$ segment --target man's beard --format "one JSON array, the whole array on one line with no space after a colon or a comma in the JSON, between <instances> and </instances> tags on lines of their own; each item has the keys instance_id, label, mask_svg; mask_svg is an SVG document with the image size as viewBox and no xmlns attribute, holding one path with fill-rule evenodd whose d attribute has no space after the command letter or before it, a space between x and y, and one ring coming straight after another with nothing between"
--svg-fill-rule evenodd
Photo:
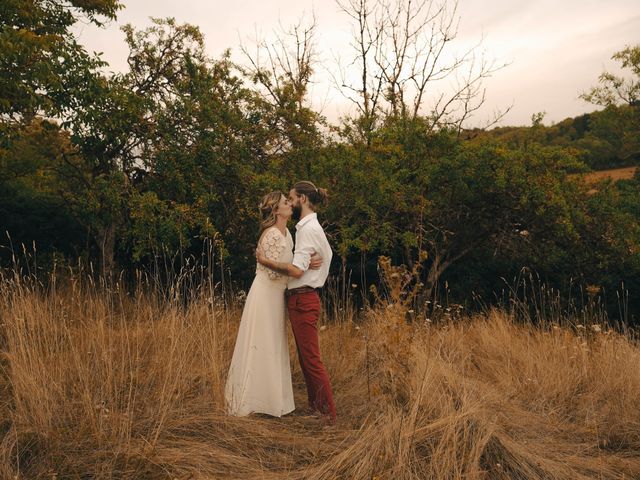
<instances>
[{"instance_id":1,"label":"man's beard","mask_svg":"<svg viewBox=\"0 0 640 480\"><path fill-rule=\"evenodd\" d=\"M300 205L293 205L292 208L292 219L296 221L300 220L301 215L301 211L302 209Z\"/></svg>"}]
</instances>

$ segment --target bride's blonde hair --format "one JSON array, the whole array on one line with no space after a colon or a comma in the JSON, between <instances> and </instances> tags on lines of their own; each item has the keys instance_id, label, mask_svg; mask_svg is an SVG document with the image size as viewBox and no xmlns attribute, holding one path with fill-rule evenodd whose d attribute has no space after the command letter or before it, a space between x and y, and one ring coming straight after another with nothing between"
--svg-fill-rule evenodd
<instances>
[{"instance_id":1,"label":"bride's blonde hair","mask_svg":"<svg viewBox=\"0 0 640 480\"><path fill-rule=\"evenodd\" d=\"M259 206L261 219L260 224L260 234L276 223L277 219L276 214L278 205L283 195L282 191L274 191L264 196Z\"/></svg>"}]
</instances>

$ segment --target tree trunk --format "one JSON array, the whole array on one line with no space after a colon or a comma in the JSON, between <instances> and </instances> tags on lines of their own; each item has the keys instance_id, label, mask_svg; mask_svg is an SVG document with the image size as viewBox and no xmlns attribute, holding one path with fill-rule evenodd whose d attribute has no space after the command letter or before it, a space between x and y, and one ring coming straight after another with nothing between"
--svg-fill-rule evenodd
<instances>
[{"instance_id":1,"label":"tree trunk","mask_svg":"<svg viewBox=\"0 0 640 480\"><path fill-rule=\"evenodd\" d=\"M113 277L115 262L115 237L116 227L115 223L112 222L105 226L101 226L97 228L97 236L96 240L100 250L100 269L102 278L108 283L110 283Z\"/></svg>"},{"instance_id":2,"label":"tree trunk","mask_svg":"<svg viewBox=\"0 0 640 480\"><path fill-rule=\"evenodd\" d=\"M434 254L433 260L429 269L425 283L424 300L427 301L433 301L432 297L433 297L436 286L440 276L442 272L441 267L441 258L439 254Z\"/></svg>"},{"instance_id":3,"label":"tree trunk","mask_svg":"<svg viewBox=\"0 0 640 480\"><path fill-rule=\"evenodd\" d=\"M341 255L341 263L342 285L342 297L343 305L346 306L347 300L347 296L348 288L346 282L346 273L347 259L345 254Z\"/></svg>"}]
</instances>

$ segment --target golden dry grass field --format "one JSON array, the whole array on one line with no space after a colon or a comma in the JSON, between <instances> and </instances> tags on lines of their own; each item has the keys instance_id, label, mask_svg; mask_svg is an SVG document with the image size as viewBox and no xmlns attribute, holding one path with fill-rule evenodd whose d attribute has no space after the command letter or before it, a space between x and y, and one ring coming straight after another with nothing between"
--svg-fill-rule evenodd
<instances>
[{"instance_id":1,"label":"golden dry grass field","mask_svg":"<svg viewBox=\"0 0 640 480\"><path fill-rule=\"evenodd\" d=\"M596 171L585 174L584 177L586 183L591 184L604 179L609 178L614 181L633 178L636 172L638 167L634 166L632 167L627 167Z\"/></svg>"},{"instance_id":2,"label":"golden dry grass field","mask_svg":"<svg viewBox=\"0 0 640 480\"><path fill-rule=\"evenodd\" d=\"M224 414L223 387L240 316L239 306L226 306L204 294L186 307L139 288L135 295L77 280L45 289L6 275L0 283L0 479L280 479L638 479L640 470L640 349L630 336L616 333L601 325L576 325L570 321L539 326L517 322L505 312L491 311L474 317L431 323L419 319L407 324L401 303L383 303L356 316L348 309L323 318L321 347L332 381L340 420L334 429L325 429L317 419L295 413L280 419L261 416L234 419ZM297 406L304 408L304 387L292 344L291 353Z\"/></svg>"}]
</instances>

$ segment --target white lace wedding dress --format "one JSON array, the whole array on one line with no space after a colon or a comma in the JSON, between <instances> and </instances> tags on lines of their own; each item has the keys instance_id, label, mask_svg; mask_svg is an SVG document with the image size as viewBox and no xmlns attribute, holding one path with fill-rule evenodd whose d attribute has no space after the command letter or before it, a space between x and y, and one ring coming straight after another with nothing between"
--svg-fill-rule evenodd
<instances>
[{"instance_id":1,"label":"white lace wedding dress","mask_svg":"<svg viewBox=\"0 0 640 480\"><path fill-rule=\"evenodd\" d=\"M257 264L256 274L246 299L225 389L225 394L229 415L243 416L253 413L262 413L280 417L294 410L294 404L285 317L285 304L284 293L288 278ZM260 245L268 259L290 263L293 258L293 240L288 229L285 236L275 227L271 227L261 236Z\"/></svg>"}]
</instances>

